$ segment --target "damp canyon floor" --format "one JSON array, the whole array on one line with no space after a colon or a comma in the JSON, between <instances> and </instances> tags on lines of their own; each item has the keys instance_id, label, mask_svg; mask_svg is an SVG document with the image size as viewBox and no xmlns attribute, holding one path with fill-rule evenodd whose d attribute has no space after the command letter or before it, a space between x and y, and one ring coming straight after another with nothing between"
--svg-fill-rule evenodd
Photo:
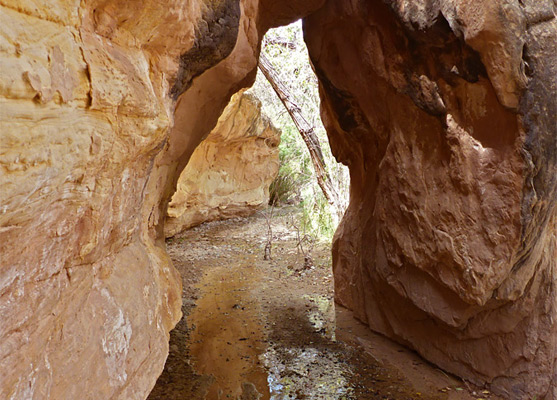
<instances>
[{"instance_id":1,"label":"damp canyon floor","mask_svg":"<svg viewBox=\"0 0 557 400\"><path fill-rule=\"evenodd\" d=\"M216 400L223 399L246 400L292 400L297 399L334 400L340 399L441 400L498 399L487 391L464 383L436 368L412 352L379 335L374 334L352 318L351 313L333 302L333 287L329 244L316 244L310 253L313 260L311 268L297 247L298 239L293 208L279 208L270 219L269 210L260 212L251 217L208 223L186 231L167 241L167 249L183 279L183 317L171 334L169 355L163 372L150 395L149 400ZM271 260L264 260L264 249L267 242L269 221L272 229Z\"/></svg>"}]
</instances>

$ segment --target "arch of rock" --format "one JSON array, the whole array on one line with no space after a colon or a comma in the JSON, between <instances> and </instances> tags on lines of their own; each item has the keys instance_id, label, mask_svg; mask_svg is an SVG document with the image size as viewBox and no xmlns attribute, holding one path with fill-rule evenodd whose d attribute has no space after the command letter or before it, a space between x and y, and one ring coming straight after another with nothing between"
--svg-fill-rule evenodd
<instances>
[{"instance_id":1,"label":"arch of rock","mask_svg":"<svg viewBox=\"0 0 557 400\"><path fill-rule=\"evenodd\" d=\"M350 167L352 182L350 206L335 238L333 249L336 297L372 328L413 348L441 368L477 383L489 383L492 390L511 399L557 398L557 277L556 63L557 23L553 1L375 0L196 0L182 1L54 0L44 3L22 0L3 0L0 6L0 115L2 123L0 138L0 257L0 398L145 398L163 367L168 350L168 333L180 317L180 281L164 249L163 220L179 174L194 149L215 124L231 95L254 80L261 38L268 28L302 18L311 61L319 78L323 117L336 158Z\"/></svg>"}]
</instances>

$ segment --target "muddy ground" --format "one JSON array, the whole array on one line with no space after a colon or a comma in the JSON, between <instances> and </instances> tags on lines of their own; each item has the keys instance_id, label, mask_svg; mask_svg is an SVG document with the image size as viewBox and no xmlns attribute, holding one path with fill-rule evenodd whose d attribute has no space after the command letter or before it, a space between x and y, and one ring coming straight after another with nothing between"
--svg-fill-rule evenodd
<instances>
[{"instance_id":1,"label":"muddy ground","mask_svg":"<svg viewBox=\"0 0 557 400\"><path fill-rule=\"evenodd\" d=\"M497 399L487 391L472 387L432 366L415 354L370 331L352 318L350 312L334 304L330 251L327 243L305 244L303 253L297 245L302 234L298 231L293 208L276 209L271 219L267 210L251 217L205 224L182 233L167 241L168 250L183 278L183 318L171 333L170 352L165 368L150 396L150 400L270 399L275 400L305 399L326 400L348 399L445 400ZM263 260L269 236L269 223L272 230L271 260Z\"/></svg>"}]
</instances>

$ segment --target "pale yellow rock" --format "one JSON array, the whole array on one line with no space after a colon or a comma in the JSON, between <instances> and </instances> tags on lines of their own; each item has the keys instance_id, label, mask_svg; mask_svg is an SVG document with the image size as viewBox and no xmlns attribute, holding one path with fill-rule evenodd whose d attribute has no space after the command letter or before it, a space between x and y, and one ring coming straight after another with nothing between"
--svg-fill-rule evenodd
<instances>
[{"instance_id":1,"label":"pale yellow rock","mask_svg":"<svg viewBox=\"0 0 557 400\"><path fill-rule=\"evenodd\" d=\"M47 7L41 2L15 2L7 1L0 8L0 263L0 398L13 399L137 398L146 396L162 368L167 352L168 332L180 316L180 282L166 254L141 233L137 212L143 201L142 193L156 149L165 139L172 115L164 69L177 70L169 64L158 66L151 61L154 53L116 43L99 35L82 16L88 12L79 2L54 2ZM133 7L162 7L154 2L144 2ZM188 50L177 43L176 52ZM195 21L184 19L184 25L193 25Z\"/></svg>"},{"instance_id":2,"label":"pale yellow rock","mask_svg":"<svg viewBox=\"0 0 557 400\"><path fill-rule=\"evenodd\" d=\"M267 203L269 198L269 186L278 172L279 165L278 154L278 144L280 140L280 133L261 112L260 102L252 94L238 93L232 97L231 101L222 114L216 126L205 140L195 150L188 164L180 176L176 192L173 196L168 211L168 215L165 225L165 233L168 238L185 229L204 222L252 214Z\"/></svg>"}]
</instances>

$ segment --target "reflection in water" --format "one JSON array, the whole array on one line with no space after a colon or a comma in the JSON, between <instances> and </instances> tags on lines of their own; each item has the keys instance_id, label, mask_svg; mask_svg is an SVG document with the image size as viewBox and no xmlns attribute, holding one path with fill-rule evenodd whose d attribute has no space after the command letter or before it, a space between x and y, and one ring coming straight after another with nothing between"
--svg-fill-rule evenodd
<instances>
[{"instance_id":1,"label":"reflection in water","mask_svg":"<svg viewBox=\"0 0 557 400\"><path fill-rule=\"evenodd\" d=\"M298 309L304 309L305 313L299 314L296 322L303 331L312 329L317 335L312 336L315 341L305 345L287 340L275 342L271 341L267 350L261 358L269 374L267 379L271 395L271 400L294 400L298 399L333 400L351 399L353 392L350 382L353 372L350 365L342 361L341 347L335 344L335 318L334 303L330 297L319 295L303 295L301 298L305 306Z\"/></svg>"},{"instance_id":2,"label":"reflection in water","mask_svg":"<svg viewBox=\"0 0 557 400\"><path fill-rule=\"evenodd\" d=\"M336 326L335 321L335 314L334 301L330 297L319 295L304 295L303 298L310 301L315 307L310 308L307 312L309 321L316 331L320 333L325 337L335 342L335 330Z\"/></svg>"},{"instance_id":3,"label":"reflection in water","mask_svg":"<svg viewBox=\"0 0 557 400\"><path fill-rule=\"evenodd\" d=\"M374 399L473 400L478 397L466 396L462 383L451 379L440 371L435 371L420 359L383 339L373 336L366 327L354 321L349 311L335 315L335 306L333 302L329 250L319 250L323 265L300 273L294 266L303 263L297 252L297 242L287 235L292 229L283 224L272 229L275 233L282 229L276 238L277 257L269 262L261 259L268 229L267 220L262 217L257 219L209 224L186 232L169 242L169 251L183 278L183 311L186 316L171 333L170 352L164 371L150 396L149 400L259 400L263 399L286 400L367 400ZM381 358L390 357L415 381L425 389L417 390L398 372L366 354L362 344ZM340 341L335 341L335 324L339 315L340 327L337 331Z\"/></svg>"},{"instance_id":4,"label":"reflection in water","mask_svg":"<svg viewBox=\"0 0 557 400\"><path fill-rule=\"evenodd\" d=\"M214 379L206 398L210 400L217 399L269 399L269 391L266 380L268 375L257 357L266 350L264 335L258 315L259 307L257 301L251 297L251 289L260 282L260 276L251 262L235 270L228 268L219 267L209 270L201 282L201 296L189 319L194 329L191 335L191 343L190 347L194 368L198 374L211 375Z\"/></svg>"},{"instance_id":5,"label":"reflection in water","mask_svg":"<svg viewBox=\"0 0 557 400\"><path fill-rule=\"evenodd\" d=\"M319 400L340 400L350 398L352 391L347 378L353 373L347 368L339 368L338 358L336 354L322 351L314 348L296 349L283 349L277 350L270 348L262 357L263 361L269 372L268 381L271 394L271 400L293 400L304 398Z\"/></svg>"},{"instance_id":6,"label":"reflection in water","mask_svg":"<svg viewBox=\"0 0 557 400\"><path fill-rule=\"evenodd\" d=\"M300 313L297 325L306 325L320 337L322 342L320 346L289 346L285 343L268 341L261 323L261 294L254 296L254 286L260 285L263 278L250 261L240 268L234 269L217 267L207 271L200 285L201 296L189 319L194 328L191 338L191 352L196 373L213 376L214 380L206 399L254 399L293 400L302 398L320 400L338 400L351 398L352 390L349 383L352 370L347 364L339 361L342 357L336 348L322 344L334 342L334 304L329 297L318 295L303 295L301 299L305 304L305 315Z\"/></svg>"}]
</instances>

